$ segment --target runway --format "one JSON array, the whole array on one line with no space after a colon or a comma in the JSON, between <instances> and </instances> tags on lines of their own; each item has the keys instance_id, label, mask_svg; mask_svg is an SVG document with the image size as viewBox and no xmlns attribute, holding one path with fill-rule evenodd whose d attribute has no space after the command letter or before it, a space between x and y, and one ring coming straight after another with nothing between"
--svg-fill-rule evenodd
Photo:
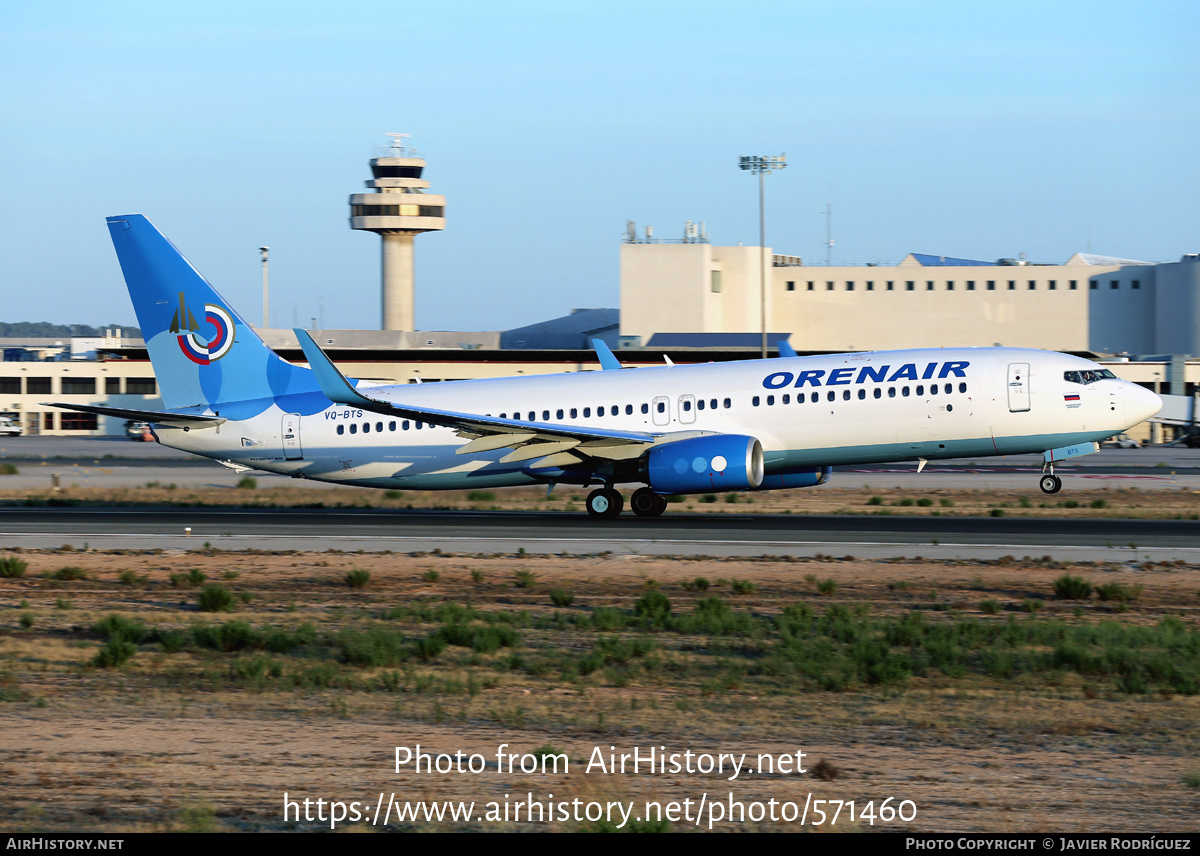
<instances>
[{"instance_id":1,"label":"runway","mask_svg":"<svg viewBox=\"0 0 1200 856\"><path fill-rule=\"evenodd\" d=\"M71 508L0 508L0 547L55 548L196 550L209 546L222 550L381 551L407 552L439 550L458 553L604 553L663 555L757 556L853 555L857 557L995 558L1051 555L1055 559L1135 562L1177 560L1200 564L1200 524L1193 521L1160 520L1007 518L842 515L828 516L672 513L657 519L640 519L628 514L614 521L596 521L581 513L396 511L371 509Z\"/></svg>"}]
</instances>

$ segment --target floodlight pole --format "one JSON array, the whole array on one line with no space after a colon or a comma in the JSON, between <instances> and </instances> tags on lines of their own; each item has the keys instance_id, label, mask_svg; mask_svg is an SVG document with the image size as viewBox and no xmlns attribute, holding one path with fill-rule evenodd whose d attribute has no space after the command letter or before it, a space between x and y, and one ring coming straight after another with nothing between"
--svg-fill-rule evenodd
<instances>
[{"instance_id":1,"label":"floodlight pole","mask_svg":"<svg viewBox=\"0 0 1200 856\"><path fill-rule=\"evenodd\" d=\"M740 156L739 165L742 170L748 170L759 176L760 252L760 316L761 338L761 358L766 359L768 355L766 309L766 262L765 229L764 176L772 171L786 168L786 153L779 156Z\"/></svg>"},{"instance_id":2,"label":"floodlight pole","mask_svg":"<svg viewBox=\"0 0 1200 856\"><path fill-rule=\"evenodd\" d=\"M263 329L269 327L269 296L268 263L269 247L264 246L259 248L262 268L263 294Z\"/></svg>"}]
</instances>

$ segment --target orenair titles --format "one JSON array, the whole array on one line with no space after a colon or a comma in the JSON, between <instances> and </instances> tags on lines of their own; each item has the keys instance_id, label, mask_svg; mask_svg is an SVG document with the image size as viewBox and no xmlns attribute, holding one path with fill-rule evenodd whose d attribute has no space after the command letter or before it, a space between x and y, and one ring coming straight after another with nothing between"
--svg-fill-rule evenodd
<instances>
[{"instance_id":1,"label":"orenair titles","mask_svg":"<svg viewBox=\"0 0 1200 856\"><path fill-rule=\"evenodd\" d=\"M942 363L933 362L927 363L918 375L917 363L908 363L895 368L890 365L875 366L844 367L831 370L818 369L801 371L798 375L787 371L774 372L763 379L763 388L778 389L790 386L800 388L809 385L816 387L825 386L860 384L868 382L882 383L905 379L914 380L944 379L951 376L965 378L969 361L947 361Z\"/></svg>"}]
</instances>

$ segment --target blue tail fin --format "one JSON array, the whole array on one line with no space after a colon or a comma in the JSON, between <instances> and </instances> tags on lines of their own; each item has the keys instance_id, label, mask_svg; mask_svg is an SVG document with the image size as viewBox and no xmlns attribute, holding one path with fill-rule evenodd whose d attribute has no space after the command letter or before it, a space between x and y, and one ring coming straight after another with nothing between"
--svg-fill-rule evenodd
<instances>
[{"instance_id":1,"label":"blue tail fin","mask_svg":"<svg viewBox=\"0 0 1200 856\"><path fill-rule=\"evenodd\" d=\"M310 370L294 366L277 356L151 222L140 214L106 218L166 408L212 408L227 403L270 400L282 395L320 390Z\"/></svg>"}]
</instances>

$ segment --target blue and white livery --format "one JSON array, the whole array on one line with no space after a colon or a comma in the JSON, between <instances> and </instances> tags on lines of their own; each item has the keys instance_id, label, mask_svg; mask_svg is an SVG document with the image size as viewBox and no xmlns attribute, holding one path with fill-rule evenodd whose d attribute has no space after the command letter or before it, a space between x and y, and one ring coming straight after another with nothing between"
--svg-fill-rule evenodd
<instances>
[{"instance_id":1,"label":"blue and white livery","mask_svg":"<svg viewBox=\"0 0 1200 856\"><path fill-rule=\"evenodd\" d=\"M55 406L148 421L160 443L228 464L316 480L378 488L444 489L562 483L599 486L587 499L588 512L599 518L618 515L625 504L616 485L640 484L629 504L638 516L655 517L665 509L665 495L804 487L823 484L835 465L1044 453L1043 492L1061 489L1054 462L1094 451L1102 440L1150 418L1162 406L1159 397L1087 360L1054 352L996 348L874 352L621 370L611 351L597 349L605 371L411 385L372 386L343 376L303 329L295 331L309 366L297 366L277 356L145 216L108 217L108 224L164 399L164 412L61 404Z\"/></svg>"}]
</instances>

